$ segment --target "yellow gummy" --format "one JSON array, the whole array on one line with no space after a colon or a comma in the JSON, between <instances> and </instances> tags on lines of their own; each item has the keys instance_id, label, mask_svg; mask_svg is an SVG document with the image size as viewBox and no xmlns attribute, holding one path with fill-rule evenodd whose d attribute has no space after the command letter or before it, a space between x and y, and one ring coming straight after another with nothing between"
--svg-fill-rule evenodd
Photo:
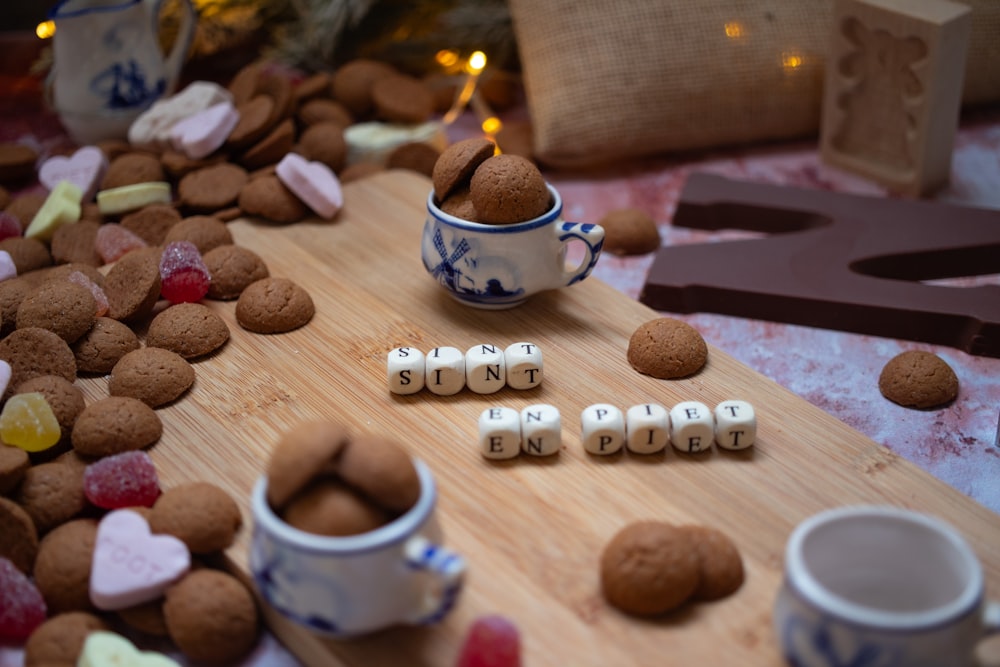
<instances>
[{"instance_id":1,"label":"yellow gummy","mask_svg":"<svg viewBox=\"0 0 1000 667\"><path fill-rule=\"evenodd\" d=\"M58 227L78 221L81 216L82 189L68 181L60 181L50 193L24 232L25 237L45 241L49 241Z\"/></svg>"},{"instance_id":2,"label":"yellow gummy","mask_svg":"<svg viewBox=\"0 0 1000 667\"><path fill-rule=\"evenodd\" d=\"M13 395L6 403L0 413L0 437L6 443L29 452L39 452L50 448L59 441L61 434L60 426L52 409L43 394L36 392Z\"/></svg>"},{"instance_id":3,"label":"yellow gummy","mask_svg":"<svg viewBox=\"0 0 1000 667\"><path fill-rule=\"evenodd\" d=\"M97 631L88 634L77 662L77 667L108 667L114 665L136 667L180 667L178 663L167 656L163 654L151 651L142 651L136 648L134 644L126 638L113 632L103 631Z\"/></svg>"},{"instance_id":4,"label":"yellow gummy","mask_svg":"<svg viewBox=\"0 0 1000 667\"><path fill-rule=\"evenodd\" d=\"M96 197L100 212L105 215L117 215L138 209L151 204L171 202L171 191L170 184L162 181L155 181L107 189L98 192Z\"/></svg>"}]
</instances>

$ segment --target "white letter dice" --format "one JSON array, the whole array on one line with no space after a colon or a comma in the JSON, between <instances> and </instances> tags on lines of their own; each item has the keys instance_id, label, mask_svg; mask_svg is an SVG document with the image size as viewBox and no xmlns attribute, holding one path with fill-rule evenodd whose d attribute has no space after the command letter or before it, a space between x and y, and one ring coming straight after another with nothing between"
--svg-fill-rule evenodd
<instances>
[{"instance_id":1,"label":"white letter dice","mask_svg":"<svg viewBox=\"0 0 1000 667\"><path fill-rule=\"evenodd\" d=\"M625 441L625 423L623 415L620 409L612 405L606 404L595 404L584 409L581 415L583 448L590 453L597 455L605 455L615 453L621 449Z\"/></svg>"},{"instance_id":2,"label":"white letter dice","mask_svg":"<svg viewBox=\"0 0 1000 667\"><path fill-rule=\"evenodd\" d=\"M669 413L664 406L652 403L630 406L626 416L627 448L632 452L642 454L651 454L664 450L669 440Z\"/></svg>"},{"instance_id":3,"label":"white letter dice","mask_svg":"<svg viewBox=\"0 0 1000 667\"><path fill-rule=\"evenodd\" d=\"M715 409L715 440L720 448L731 450L737 450L750 447L755 443L756 431L756 418L754 408L750 403L740 400L727 400L718 404Z\"/></svg>"},{"instance_id":4,"label":"white letter dice","mask_svg":"<svg viewBox=\"0 0 1000 667\"><path fill-rule=\"evenodd\" d=\"M452 347L436 347L429 351L426 357L425 374L425 384L432 393L439 395L454 395L464 388L466 379L465 364L465 357L459 349Z\"/></svg>"},{"instance_id":5,"label":"white letter dice","mask_svg":"<svg viewBox=\"0 0 1000 667\"><path fill-rule=\"evenodd\" d=\"M504 351L504 355L507 375L507 384L512 388L521 390L536 387L542 383L543 367L542 352L537 344L526 342L520 342L509 345Z\"/></svg>"},{"instance_id":6,"label":"white letter dice","mask_svg":"<svg viewBox=\"0 0 1000 667\"><path fill-rule=\"evenodd\" d=\"M425 378L425 356L420 350L410 347L400 347L392 350L388 353L387 366L388 383L391 392L403 395L413 394L423 390Z\"/></svg>"},{"instance_id":7,"label":"white letter dice","mask_svg":"<svg viewBox=\"0 0 1000 667\"><path fill-rule=\"evenodd\" d=\"M495 346L488 344L479 344L467 349L465 360L466 383L470 390L479 394L487 394L494 393L506 385L506 377L504 353Z\"/></svg>"},{"instance_id":8,"label":"white letter dice","mask_svg":"<svg viewBox=\"0 0 1000 667\"><path fill-rule=\"evenodd\" d=\"M670 440L673 446L680 451L693 453L707 450L711 448L714 438L714 421L713 414L707 405L696 401L684 401L674 406L670 411Z\"/></svg>"},{"instance_id":9,"label":"white letter dice","mask_svg":"<svg viewBox=\"0 0 1000 667\"><path fill-rule=\"evenodd\" d=\"M521 449L521 418L519 412L511 408L505 407L495 407L484 410L481 414L479 420L479 437L481 450L484 457L491 459L505 459L517 456Z\"/></svg>"},{"instance_id":10,"label":"white letter dice","mask_svg":"<svg viewBox=\"0 0 1000 667\"><path fill-rule=\"evenodd\" d=\"M520 414L521 422L522 450L528 454L544 456L558 453L561 447L561 419L559 411L555 406L544 404L536 404L523 408Z\"/></svg>"}]
</instances>

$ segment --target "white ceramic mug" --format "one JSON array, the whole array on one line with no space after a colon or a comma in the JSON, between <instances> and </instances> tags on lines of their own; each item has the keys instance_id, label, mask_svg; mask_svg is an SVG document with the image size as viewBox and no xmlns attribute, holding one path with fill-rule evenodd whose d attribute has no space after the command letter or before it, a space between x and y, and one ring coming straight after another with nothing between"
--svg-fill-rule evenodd
<instances>
[{"instance_id":1,"label":"white ceramic mug","mask_svg":"<svg viewBox=\"0 0 1000 667\"><path fill-rule=\"evenodd\" d=\"M467 221L443 212L436 204L433 191L428 195L427 206L428 213L423 231L421 252L425 268L454 298L463 303L480 308L501 309L519 305L532 295L542 291L568 286L584 279L591 273L601 253L605 232L600 225L566 222L562 216L562 201L557 191L549 184L552 206L545 214L529 221L514 224L496 225ZM585 255L575 268L566 266L566 257L570 244L577 242L583 247Z\"/></svg>"},{"instance_id":2,"label":"white ceramic mug","mask_svg":"<svg viewBox=\"0 0 1000 667\"><path fill-rule=\"evenodd\" d=\"M976 644L988 634L1000 631L1000 604L985 601L982 567L966 541L948 524L925 514L888 506L850 506L819 513L797 526L787 542L785 557L785 578L774 607L774 625L786 660L795 667L973 667Z\"/></svg>"},{"instance_id":3,"label":"white ceramic mug","mask_svg":"<svg viewBox=\"0 0 1000 667\"><path fill-rule=\"evenodd\" d=\"M321 536L296 529L278 518L267 501L267 478L261 478L254 487L251 501L254 524L249 563L256 586L262 597L275 611L321 635L343 637L368 633L399 624L410 625L430 624L440 620L453 608L464 582L465 562L461 556L441 546L441 532L435 519L436 487L430 470L422 461L413 460L422 486L420 497L411 509L388 524L363 534L340 537Z\"/></svg>"},{"instance_id":4,"label":"white ceramic mug","mask_svg":"<svg viewBox=\"0 0 1000 667\"><path fill-rule=\"evenodd\" d=\"M67 131L77 143L86 144L106 139L125 138L131 122L158 99L174 92L193 35L197 18L191 0L179 2L181 14L177 36L169 55L163 55L159 43L159 15L163 0L62 0L48 14L57 27L53 38L53 65L48 82L50 101Z\"/></svg>"}]
</instances>

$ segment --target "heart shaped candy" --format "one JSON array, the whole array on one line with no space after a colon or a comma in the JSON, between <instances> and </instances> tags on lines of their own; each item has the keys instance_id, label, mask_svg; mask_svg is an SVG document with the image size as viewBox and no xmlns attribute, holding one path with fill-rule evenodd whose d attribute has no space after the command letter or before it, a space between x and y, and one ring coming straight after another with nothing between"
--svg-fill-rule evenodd
<instances>
[{"instance_id":1,"label":"heart shaped candy","mask_svg":"<svg viewBox=\"0 0 1000 667\"><path fill-rule=\"evenodd\" d=\"M153 150L163 150L170 147L170 132L174 124L191 115L223 101L232 101L232 96L227 89L215 83L207 81L194 81L181 91L170 97L157 101L134 121L128 130L128 141L135 147Z\"/></svg>"},{"instance_id":2,"label":"heart shaped candy","mask_svg":"<svg viewBox=\"0 0 1000 667\"><path fill-rule=\"evenodd\" d=\"M339 180L328 166L320 162L311 162L296 153L289 153L277 164L276 173L283 184L316 213L326 219L332 219L343 205L343 196Z\"/></svg>"},{"instance_id":3,"label":"heart shaped candy","mask_svg":"<svg viewBox=\"0 0 1000 667\"><path fill-rule=\"evenodd\" d=\"M231 102L223 101L187 117L174 124L170 131L170 137L173 148L193 160L199 160L209 155L224 144L241 116Z\"/></svg>"},{"instance_id":4,"label":"heart shaped candy","mask_svg":"<svg viewBox=\"0 0 1000 667\"><path fill-rule=\"evenodd\" d=\"M108 162L104 154L99 148L92 146L86 146L79 149L70 157L60 156L55 156L48 159L41 165L38 176L40 182L50 191L54 190L61 181L69 181L78 187L82 192L81 201L88 202L92 200L108 166Z\"/></svg>"},{"instance_id":5,"label":"heart shaped candy","mask_svg":"<svg viewBox=\"0 0 1000 667\"><path fill-rule=\"evenodd\" d=\"M96 607L103 610L114 610L126 608L160 597L166 588L190 570L190 554L185 544L173 536L151 534L148 524L141 515L131 510L124 509L109 512L99 524L90 577L90 598Z\"/></svg>"},{"instance_id":6,"label":"heart shaped candy","mask_svg":"<svg viewBox=\"0 0 1000 667\"><path fill-rule=\"evenodd\" d=\"M77 662L77 667L180 667L179 663L160 653L139 651L128 639L112 632L102 631L96 631L87 635Z\"/></svg>"}]
</instances>

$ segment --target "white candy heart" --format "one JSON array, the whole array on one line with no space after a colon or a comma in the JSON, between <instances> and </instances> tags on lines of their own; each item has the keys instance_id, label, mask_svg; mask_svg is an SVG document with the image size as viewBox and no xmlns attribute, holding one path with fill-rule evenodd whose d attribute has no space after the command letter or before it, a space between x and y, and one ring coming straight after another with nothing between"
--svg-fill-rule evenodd
<instances>
[{"instance_id":1,"label":"white candy heart","mask_svg":"<svg viewBox=\"0 0 1000 667\"><path fill-rule=\"evenodd\" d=\"M332 219L343 205L343 196L339 180L328 166L319 162L310 162L298 154L288 153L277 165L276 174L285 186L320 216L326 219Z\"/></svg>"},{"instance_id":2,"label":"white candy heart","mask_svg":"<svg viewBox=\"0 0 1000 667\"><path fill-rule=\"evenodd\" d=\"M112 632L102 631L98 631L88 634L77 662L77 667L180 667L179 663L160 653L139 651L128 639Z\"/></svg>"},{"instance_id":3,"label":"white candy heart","mask_svg":"<svg viewBox=\"0 0 1000 667\"><path fill-rule=\"evenodd\" d=\"M136 147L149 149L164 150L170 147L170 132L174 124L191 115L224 101L232 102L232 96L227 89L213 82L205 81L194 81L178 93L168 98L159 100L133 122L129 129L128 136L129 142Z\"/></svg>"},{"instance_id":4,"label":"white candy heart","mask_svg":"<svg viewBox=\"0 0 1000 667\"><path fill-rule=\"evenodd\" d=\"M60 156L55 156L48 159L42 164L38 176L40 182L50 191L54 190L61 181L68 181L78 187L82 192L81 201L88 202L92 200L107 169L108 162L103 152L99 148L92 146L86 146L79 149L70 157Z\"/></svg>"},{"instance_id":5,"label":"white candy heart","mask_svg":"<svg viewBox=\"0 0 1000 667\"><path fill-rule=\"evenodd\" d=\"M171 128L170 137L174 149L191 159L198 160L208 156L224 144L241 116L231 102L223 101L179 121Z\"/></svg>"},{"instance_id":6,"label":"white candy heart","mask_svg":"<svg viewBox=\"0 0 1000 667\"><path fill-rule=\"evenodd\" d=\"M160 597L166 588L190 570L190 554L185 544L171 535L152 535L144 517L131 510L123 509L109 512L99 524L90 579L90 598L96 607L103 610L123 609Z\"/></svg>"}]
</instances>

